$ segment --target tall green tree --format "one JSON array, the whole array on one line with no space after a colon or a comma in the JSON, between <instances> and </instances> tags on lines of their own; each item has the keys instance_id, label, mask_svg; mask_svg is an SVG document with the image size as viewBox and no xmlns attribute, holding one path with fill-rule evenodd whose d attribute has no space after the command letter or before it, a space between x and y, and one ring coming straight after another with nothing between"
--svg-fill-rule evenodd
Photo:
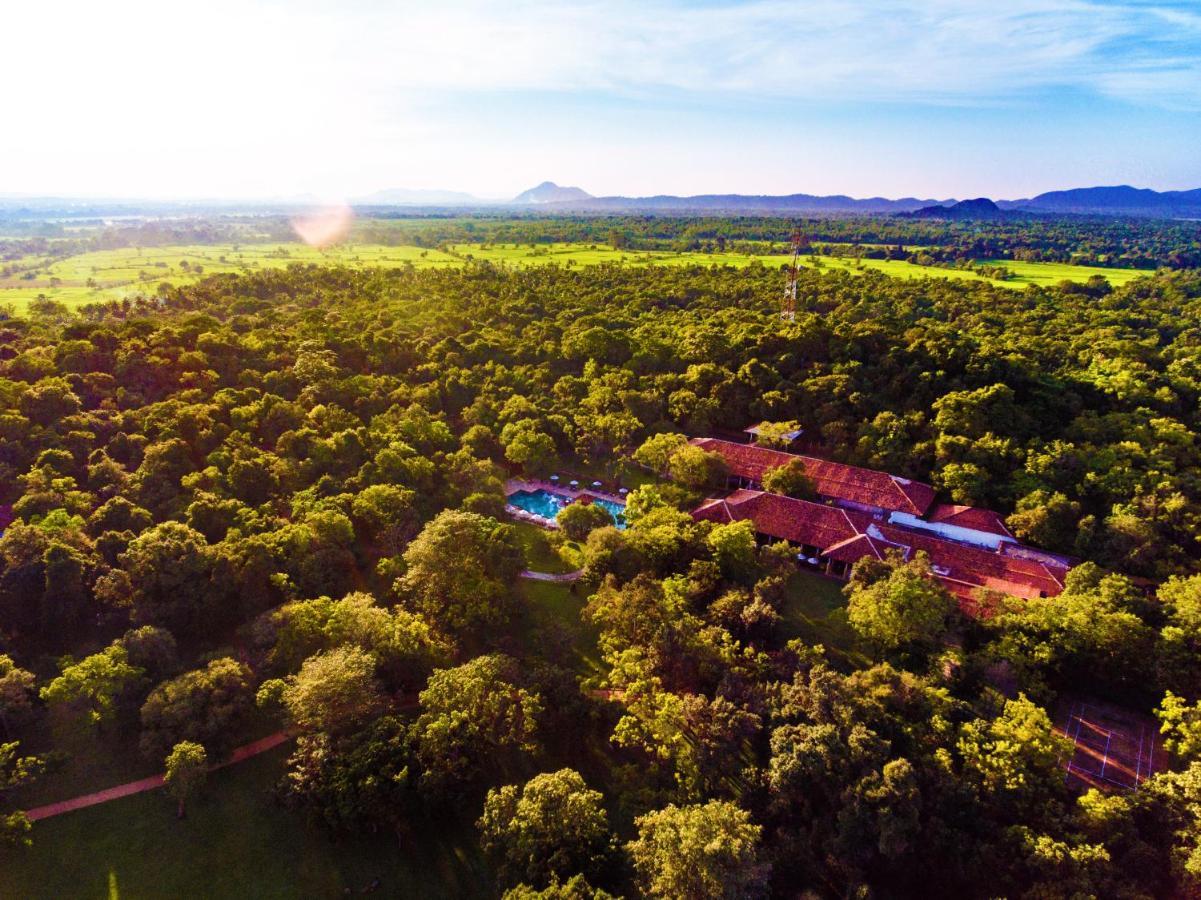
<instances>
[{"instance_id":1,"label":"tall green tree","mask_svg":"<svg viewBox=\"0 0 1201 900\"><path fill-rule=\"evenodd\" d=\"M485 801L483 814L477 823L483 849L496 859L503 880L543 887L576 874L596 876L613 845L601 793L589 788L580 774L568 768L554 772L537 775L522 786L510 785L490 790Z\"/></svg>"},{"instance_id":2,"label":"tall green tree","mask_svg":"<svg viewBox=\"0 0 1201 900\"><path fill-rule=\"evenodd\" d=\"M481 635L506 623L515 611L514 585L518 574L524 567L524 554L513 527L474 513L446 509L433 519L412 542L404 554L406 570L397 587L404 594L412 598L418 610L437 626L451 634Z\"/></svg>"},{"instance_id":3,"label":"tall green tree","mask_svg":"<svg viewBox=\"0 0 1201 900\"><path fill-rule=\"evenodd\" d=\"M185 818L186 802L198 793L206 781L208 772L208 758L204 747L198 743L184 741L176 744L166 758L165 765L164 783L168 793L178 802L177 819Z\"/></svg>"},{"instance_id":4,"label":"tall green tree","mask_svg":"<svg viewBox=\"0 0 1201 900\"><path fill-rule=\"evenodd\" d=\"M706 804L679 807L674 805L639 817L636 821L638 837L626 846L642 889L646 896L687 900L711 900L715 898L751 898L765 895L769 866L760 857L761 827L752 823L749 814L732 803L721 801L710 801Z\"/></svg>"}]
</instances>

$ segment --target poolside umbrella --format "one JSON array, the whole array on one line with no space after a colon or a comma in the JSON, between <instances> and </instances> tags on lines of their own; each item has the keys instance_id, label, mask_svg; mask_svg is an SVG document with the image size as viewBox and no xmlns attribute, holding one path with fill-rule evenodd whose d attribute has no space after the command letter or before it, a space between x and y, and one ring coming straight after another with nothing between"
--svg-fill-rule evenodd
<instances>
[{"instance_id":1,"label":"poolside umbrella","mask_svg":"<svg viewBox=\"0 0 1201 900\"><path fill-rule=\"evenodd\" d=\"M579 484L578 480L573 480L569 482L571 488L578 488Z\"/></svg>"},{"instance_id":2,"label":"poolside umbrella","mask_svg":"<svg viewBox=\"0 0 1201 900\"><path fill-rule=\"evenodd\" d=\"M619 494L623 496L627 495L630 491L628 489L623 487L619 489Z\"/></svg>"},{"instance_id":3,"label":"poolside umbrella","mask_svg":"<svg viewBox=\"0 0 1201 900\"><path fill-rule=\"evenodd\" d=\"M599 481L594 481L591 485L595 488L600 488L603 484Z\"/></svg>"},{"instance_id":4,"label":"poolside umbrella","mask_svg":"<svg viewBox=\"0 0 1201 900\"><path fill-rule=\"evenodd\" d=\"M559 481L559 476L556 474L552 474L550 477L550 481L556 483Z\"/></svg>"}]
</instances>

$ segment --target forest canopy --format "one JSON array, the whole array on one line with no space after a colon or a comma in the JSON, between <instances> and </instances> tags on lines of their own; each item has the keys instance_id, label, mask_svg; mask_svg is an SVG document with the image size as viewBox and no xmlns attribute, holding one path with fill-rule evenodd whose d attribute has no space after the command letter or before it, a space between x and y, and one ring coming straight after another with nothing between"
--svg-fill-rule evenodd
<instances>
[{"instance_id":1,"label":"forest canopy","mask_svg":"<svg viewBox=\"0 0 1201 900\"><path fill-rule=\"evenodd\" d=\"M0 324L0 497L15 517L0 539L0 821L11 844L30 837L11 800L48 762L38 739L46 720L107 739L126 734L169 773L180 811L204 788L204 763L228 753L258 715L298 734L277 789L281 815L307 815L334 833L417 830L455 815L475 829L499 891L525 896L845 894L1096 896L1180 895L1199 889L1201 629L1201 274L1167 271L1128 283L1010 291L975 282L893 280L875 273L800 271L796 321L779 319L780 271L762 265L508 269L470 262L460 269L363 270L299 266L247 276L216 276L145 299L85 307L77 317L48 306ZM794 423L820 455L931 482L948 502L993 507L1020 539L1079 559L1060 597L1001 604L991 619L966 617L915 557L858 567L846 589L840 648L787 630L798 576L793 552L757 542L751 528L695 521L687 510L722 481L720 471L682 436L735 433L754 422ZM554 544L573 553L580 580L562 589L568 624L529 619L527 534L505 519L505 478L586 469L612 484L626 465L643 473L621 531L604 515L568 515ZM1050 709L1081 688L1146 711L1160 707L1177 765L1129 795L1066 786ZM620 221L639 240L719 239L727 226L694 231ZM907 241L888 224L830 223L830 237ZM734 222L738 240L780 240L772 222ZM1162 263L1184 233L1166 225L1145 253ZM1089 253L1136 252L1100 228ZM778 489L805 497L812 486L783 472ZM590 227L587 222L547 220L546 235ZM1015 250L1007 225L985 240ZM1069 224L1038 239L1072 244ZM482 221L489 239L504 239L502 224Z\"/></svg>"}]
</instances>

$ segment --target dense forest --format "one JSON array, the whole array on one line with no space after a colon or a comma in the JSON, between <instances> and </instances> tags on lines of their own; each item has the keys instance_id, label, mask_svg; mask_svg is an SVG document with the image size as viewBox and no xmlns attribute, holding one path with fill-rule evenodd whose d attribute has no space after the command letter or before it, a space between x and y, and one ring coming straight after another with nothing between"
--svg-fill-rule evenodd
<instances>
[{"instance_id":1,"label":"dense forest","mask_svg":"<svg viewBox=\"0 0 1201 900\"><path fill-rule=\"evenodd\" d=\"M136 736L146 758L164 763L182 810L209 761L223 758L260 715L298 735L276 791L281 816L309 816L331 832L394 831L400 844L451 819L471 821L499 894L515 898L842 896L1182 897L1201 891L1201 274L1166 271L1113 290L1104 282L1011 292L984 284L802 270L795 323L778 318L779 269L708 266L503 269L473 262L460 269L369 271L301 266L162 289L155 298L85 308L78 317L43 303L28 317L0 322L0 497L15 517L0 539L0 829L0 861L39 837L19 811L21 790L65 762L38 740L46 725ZM664 435L728 433L762 421L797 422L821 455L930 481L947 500L1000 510L1019 539L1082 559L1059 597L1005 603L988 619L967 618L916 558L859 565L845 589L854 644L837 648L790 634L784 621L797 563L785 546L757 544L749 527L695 521L688 512L717 482L701 451L655 459ZM505 519L504 478L563 469L623 479L641 462L623 531L599 521L572 523L582 567L580 626L526 630L516 581L528 563L517 528ZM987 236L960 222L828 220L814 240L956 246L1161 263L1198 253L1197 227L1161 223L1091 228L1070 220L989 226ZM1080 692L1158 714L1174 764L1133 792L1083 791L1066 782L1052 710ZM422 224L421 240L606 240L614 230L643 246L694 241L785 240L795 223L769 220L553 220ZM596 667L577 665L581 633L595 643Z\"/></svg>"}]
</instances>

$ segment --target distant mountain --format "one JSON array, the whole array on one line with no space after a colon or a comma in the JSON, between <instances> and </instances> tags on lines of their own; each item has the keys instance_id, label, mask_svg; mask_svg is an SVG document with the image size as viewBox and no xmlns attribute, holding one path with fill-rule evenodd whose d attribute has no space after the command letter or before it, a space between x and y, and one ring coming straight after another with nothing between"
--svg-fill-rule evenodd
<instances>
[{"instance_id":1,"label":"distant mountain","mask_svg":"<svg viewBox=\"0 0 1201 900\"><path fill-rule=\"evenodd\" d=\"M989 198L977 198L958 202L951 205L934 205L921 208L907 214L913 218L928 219L963 220L993 220L1005 218L1016 213L1007 213Z\"/></svg>"},{"instance_id":2,"label":"distant mountain","mask_svg":"<svg viewBox=\"0 0 1201 900\"><path fill-rule=\"evenodd\" d=\"M1195 218L1201 216L1201 189L1159 192L1149 189L1140 189L1125 185L1106 187L1093 187L1047 192L1030 199L1003 201L999 205L1004 209L1018 209L1051 214L1076 214Z\"/></svg>"},{"instance_id":3,"label":"distant mountain","mask_svg":"<svg viewBox=\"0 0 1201 900\"><path fill-rule=\"evenodd\" d=\"M862 214L908 212L940 201L909 198L894 200L883 198L856 199L845 195L819 196L806 194L770 195L712 194L689 196L659 195L643 197L610 196L606 197L588 197L551 203L555 210L605 212L687 212L777 214L823 212L856 213Z\"/></svg>"},{"instance_id":4,"label":"distant mountain","mask_svg":"<svg viewBox=\"0 0 1201 900\"><path fill-rule=\"evenodd\" d=\"M445 190L401 189L387 189L354 199L353 203L357 205L376 206L396 205L445 206L453 206L462 205L477 206L484 202L469 193Z\"/></svg>"},{"instance_id":5,"label":"distant mountain","mask_svg":"<svg viewBox=\"0 0 1201 900\"><path fill-rule=\"evenodd\" d=\"M522 192L511 202L515 204L539 204L579 202L593 200L592 196L578 187L562 187L550 181L545 181L537 186Z\"/></svg>"}]
</instances>

